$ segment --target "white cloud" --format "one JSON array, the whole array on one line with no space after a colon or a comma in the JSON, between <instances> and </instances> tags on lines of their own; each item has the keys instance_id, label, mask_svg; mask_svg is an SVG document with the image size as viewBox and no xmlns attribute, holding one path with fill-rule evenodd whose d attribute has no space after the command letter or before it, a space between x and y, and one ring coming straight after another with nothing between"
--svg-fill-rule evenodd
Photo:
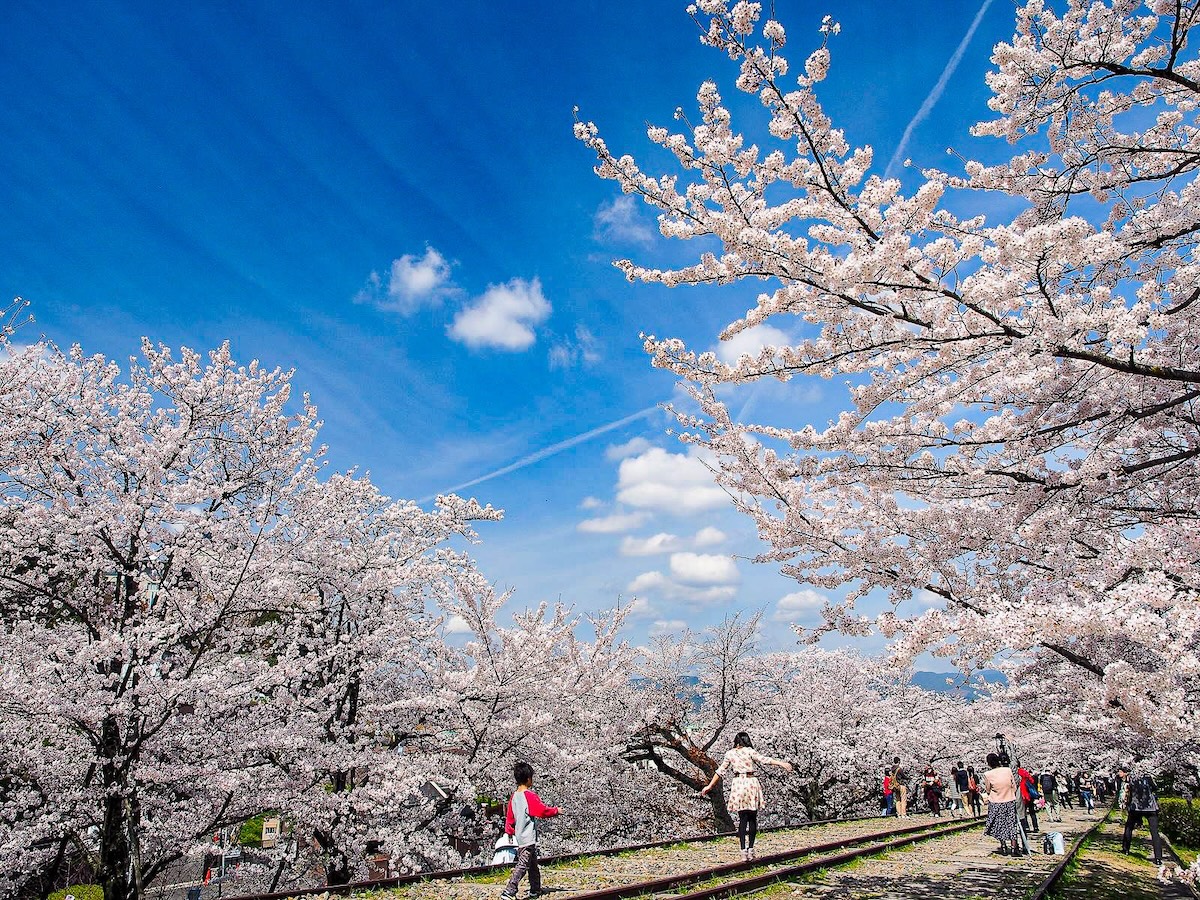
<instances>
[{"instance_id":1,"label":"white cloud","mask_svg":"<svg viewBox=\"0 0 1200 900\"><path fill-rule=\"evenodd\" d=\"M688 626L686 622L678 619L664 620L659 619L653 622L648 629L648 635L651 637L673 634L678 634L686 630Z\"/></svg>"},{"instance_id":2,"label":"white cloud","mask_svg":"<svg viewBox=\"0 0 1200 900\"><path fill-rule=\"evenodd\" d=\"M705 548L719 545L727 540L727 536L724 532L717 528L712 526L706 526L697 532L692 539L693 545L697 548Z\"/></svg>"},{"instance_id":3,"label":"white cloud","mask_svg":"<svg viewBox=\"0 0 1200 900\"><path fill-rule=\"evenodd\" d=\"M572 367L574 363L574 357L569 346L564 344L557 344L552 345L548 353L548 362L551 369L564 369Z\"/></svg>"},{"instance_id":4,"label":"white cloud","mask_svg":"<svg viewBox=\"0 0 1200 900\"><path fill-rule=\"evenodd\" d=\"M587 533L606 534L612 534L630 531L641 526L650 517L644 512L635 512L633 513L615 513L611 515L584 520L577 525L577 530Z\"/></svg>"},{"instance_id":5,"label":"white cloud","mask_svg":"<svg viewBox=\"0 0 1200 900\"><path fill-rule=\"evenodd\" d=\"M577 324L575 330L575 339L559 338L551 347L549 353L549 364L552 369L560 369L571 368L577 365L594 365L602 359L599 342L589 329L581 324Z\"/></svg>"},{"instance_id":6,"label":"white cloud","mask_svg":"<svg viewBox=\"0 0 1200 900\"><path fill-rule=\"evenodd\" d=\"M917 606L924 608L944 607L946 599L926 589L922 589L915 592L913 598Z\"/></svg>"},{"instance_id":7,"label":"white cloud","mask_svg":"<svg viewBox=\"0 0 1200 900\"><path fill-rule=\"evenodd\" d=\"M536 336L533 327L546 319L551 314L551 306L544 296L539 279L535 278L531 281L515 278L502 285L491 285L482 296L457 313L447 332L452 339L475 349L487 347L510 351L525 350L535 342Z\"/></svg>"},{"instance_id":8,"label":"white cloud","mask_svg":"<svg viewBox=\"0 0 1200 900\"><path fill-rule=\"evenodd\" d=\"M354 298L356 302L368 302L380 308L397 312L403 315L411 315L423 306L436 304L447 294L458 292L450 277L450 265L443 255L434 248L427 246L423 256L404 255L392 261L386 286L377 271L370 274L364 287Z\"/></svg>"},{"instance_id":9,"label":"white cloud","mask_svg":"<svg viewBox=\"0 0 1200 900\"><path fill-rule=\"evenodd\" d=\"M739 582L740 576L733 558L726 556L681 552L670 555L670 570L675 579L686 584L700 586L719 584L733 584Z\"/></svg>"},{"instance_id":10,"label":"white cloud","mask_svg":"<svg viewBox=\"0 0 1200 900\"><path fill-rule=\"evenodd\" d=\"M459 615L452 615L446 622L444 627L446 634L463 634L471 632L471 627L463 617Z\"/></svg>"},{"instance_id":11,"label":"white cloud","mask_svg":"<svg viewBox=\"0 0 1200 900\"><path fill-rule=\"evenodd\" d=\"M826 595L810 588L805 588L786 595L779 600L776 605L776 610L772 617L775 621L790 621L822 608L829 599Z\"/></svg>"},{"instance_id":12,"label":"white cloud","mask_svg":"<svg viewBox=\"0 0 1200 900\"><path fill-rule=\"evenodd\" d=\"M627 590L634 593L638 593L646 591L660 591L670 586L672 581L659 571L650 571L638 575L629 583Z\"/></svg>"},{"instance_id":13,"label":"white cloud","mask_svg":"<svg viewBox=\"0 0 1200 900\"><path fill-rule=\"evenodd\" d=\"M579 504L579 509L590 510L594 510L603 508L606 506L605 502L593 496L587 496Z\"/></svg>"},{"instance_id":14,"label":"white cloud","mask_svg":"<svg viewBox=\"0 0 1200 900\"><path fill-rule=\"evenodd\" d=\"M433 247L427 247L424 255L420 260L410 255L405 255L393 261L388 286L388 297L398 304L419 304L422 300L437 295L438 291L450 280L450 266L442 255Z\"/></svg>"},{"instance_id":15,"label":"white cloud","mask_svg":"<svg viewBox=\"0 0 1200 900\"><path fill-rule=\"evenodd\" d=\"M720 341L715 349L719 359L727 365L736 365L743 355L757 357L765 347L780 347L789 346L792 342L786 333L769 325L757 325L739 332L727 340Z\"/></svg>"},{"instance_id":16,"label":"white cloud","mask_svg":"<svg viewBox=\"0 0 1200 900\"><path fill-rule=\"evenodd\" d=\"M725 585L718 585L706 587L699 587L680 583L658 570L643 573L634 578L627 587L628 592L636 594L650 592L672 600L684 600L700 603L715 603L731 600L737 593L737 587Z\"/></svg>"},{"instance_id":17,"label":"white cloud","mask_svg":"<svg viewBox=\"0 0 1200 900\"><path fill-rule=\"evenodd\" d=\"M635 437L624 443L617 445L611 445L606 448L605 455L607 459L615 461L639 454L651 448L651 442L644 437Z\"/></svg>"},{"instance_id":18,"label":"white cloud","mask_svg":"<svg viewBox=\"0 0 1200 900\"><path fill-rule=\"evenodd\" d=\"M654 239L655 231L640 215L635 197L631 195L622 195L617 197L610 203L600 205L594 216L595 236L601 241L631 242L643 245L651 244Z\"/></svg>"},{"instance_id":19,"label":"white cloud","mask_svg":"<svg viewBox=\"0 0 1200 900\"><path fill-rule=\"evenodd\" d=\"M638 538L631 536L627 536L623 539L620 549L621 554L627 556L644 556L661 554L673 552L679 549L682 543L679 537L666 533L660 533L646 538Z\"/></svg>"},{"instance_id":20,"label":"white cloud","mask_svg":"<svg viewBox=\"0 0 1200 900\"><path fill-rule=\"evenodd\" d=\"M624 607L632 618L646 618L651 616L658 615L658 611L643 597L636 597Z\"/></svg>"},{"instance_id":21,"label":"white cloud","mask_svg":"<svg viewBox=\"0 0 1200 900\"><path fill-rule=\"evenodd\" d=\"M723 490L714 483L713 475L695 455L671 454L660 448L652 448L639 455L624 459L619 465L617 499L631 506L677 514L688 514L724 507L730 500Z\"/></svg>"}]
</instances>

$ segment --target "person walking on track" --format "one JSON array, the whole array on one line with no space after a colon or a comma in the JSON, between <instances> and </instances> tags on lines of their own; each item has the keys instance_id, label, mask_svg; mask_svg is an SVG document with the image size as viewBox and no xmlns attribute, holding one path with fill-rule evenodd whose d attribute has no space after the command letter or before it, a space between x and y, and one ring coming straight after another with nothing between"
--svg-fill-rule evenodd
<instances>
[{"instance_id":1,"label":"person walking on track","mask_svg":"<svg viewBox=\"0 0 1200 900\"><path fill-rule=\"evenodd\" d=\"M1144 819L1148 826L1151 836L1154 863L1161 866L1163 859L1162 843L1158 827L1159 809L1154 780L1149 774L1141 773L1131 778L1128 767L1123 767L1119 770L1122 778L1127 780L1128 785L1125 794L1127 816L1123 834L1122 849L1125 854L1130 853L1133 831Z\"/></svg>"},{"instance_id":2,"label":"person walking on track","mask_svg":"<svg viewBox=\"0 0 1200 900\"><path fill-rule=\"evenodd\" d=\"M758 768L765 765L777 766L788 772L794 771L791 763L765 756L754 749L749 734L743 731L735 736L734 745L726 754L708 784L699 793L707 795L724 773L731 770L733 774L729 805L738 815L738 838L744 860L754 859L758 811L764 807L764 796L757 774Z\"/></svg>"},{"instance_id":3,"label":"person walking on track","mask_svg":"<svg viewBox=\"0 0 1200 900\"><path fill-rule=\"evenodd\" d=\"M968 787L966 795L972 818L977 818L982 816L981 792L979 781L973 766L968 766L966 770L968 781Z\"/></svg>"},{"instance_id":4,"label":"person walking on track","mask_svg":"<svg viewBox=\"0 0 1200 900\"><path fill-rule=\"evenodd\" d=\"M517 849L517 857L509 882L500 896L503 900L515 900L520 882L528 873L530 896L538 896L541 891L541 879L538 861L538 836L537 819L557 816L561 810L557 807L546 807L532 788L534 777L533 768L527 762L517 762L513 771L517 788L510 798L506 813L506 833L514 838Z\"/></svg>"}]
</instances>

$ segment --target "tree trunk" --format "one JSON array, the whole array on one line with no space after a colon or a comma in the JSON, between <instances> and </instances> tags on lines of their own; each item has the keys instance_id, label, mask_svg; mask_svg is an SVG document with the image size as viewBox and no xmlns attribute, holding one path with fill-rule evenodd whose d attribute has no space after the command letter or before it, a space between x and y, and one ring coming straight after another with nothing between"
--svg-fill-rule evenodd
<instances>
[{"instance_id":1,"label":"tree trunk","mask_svg":"<svg viewBox=\"0 0 1200 900\"><path fill-rule=\"evenodd\" d=\"M332 827L329 832L315 831L313 836L321 847L328 854L326 866L326 886L332 886L348 884L351 879L351 869L348 858L337 846Z\"/></svg>"},{"instance_id":2,"label":"tree trunk","mask_svg":"<svg viewBox=\"0 0 1200 900\"><path fill-rule=\"evenodd\" d=\"M810 782L802 785L798 793L801 803L804 808L805 814L809 821L813 821L817 819L817 811L821 804L821 796L822 792L820 786L814 782Z\"/></svg>"},{"instance_id":3,"label":"tree trunk","mask_svg":"<svg viewBox=\"0 0 1200 900\"><path fill-rule=\"evenodd\" d=\"M351 879L351 872L345 855L338 853L335 857L331 857L327 871L327 877L326 882L327 886L331 886L344 885L349 883Z\"/></svg>"},{"instance_id":4,"label":"tree trunk","mask_svg":"<svg viewBox=\"0 0 1200 900\"><path fill-rule=\"evenodd\" d=\"M103 812L99 838L99 863L97 879L103 888L105 900L133 900L134 895L130 881L131 857L125 813L125 799L119 783L120 771L116 761L119 745L119 729L114 717L105 717L101 730L102 777L106 793L103 803Z\"/></svg>"},{"instance_id":5,"label":"tree trunk","mask_svg":"<svg viewBox=\"0 0 1200 900\"><path fill-rule=\"evenodd\" d=\"M718 832L730 832L735 830L736 824L732 818L728 808L723 790L718 784L707 796L712 806L715 827Z\"/></svg>"}]
</instances>

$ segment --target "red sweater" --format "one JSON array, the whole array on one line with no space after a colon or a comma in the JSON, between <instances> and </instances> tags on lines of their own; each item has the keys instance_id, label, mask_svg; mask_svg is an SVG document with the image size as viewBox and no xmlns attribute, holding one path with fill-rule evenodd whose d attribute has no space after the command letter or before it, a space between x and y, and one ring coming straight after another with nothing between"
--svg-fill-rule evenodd
<instances>
[{"instance_id":1,"label":"red sweater","mask_svg":"<svg viewBox=\"0 0 1200 900\"><path fill-rule=\"evenodd\" d=\"M526 789L525 794L530 816L537 818L548 818L558 815L561 810L557 807L551 807L545 806L536 793L531 789ZM511 796L507 805L505 831L508 835L515 835L515 819Z\"/></svg>"}]
</instances>

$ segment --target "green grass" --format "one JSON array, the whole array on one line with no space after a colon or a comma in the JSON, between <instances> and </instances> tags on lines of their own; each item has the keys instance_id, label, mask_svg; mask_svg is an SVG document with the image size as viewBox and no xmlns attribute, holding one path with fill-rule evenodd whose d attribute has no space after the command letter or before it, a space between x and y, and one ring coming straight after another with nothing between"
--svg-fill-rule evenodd
<instances>
[{"instance_id":1,"label":"green grass","mask_svg":"<svg viewBox=\"0 0 1200 900\"><path fill-rule=\"evenodd\" d=\"M1191 866L1200 854L1200 848L1194 848L1172 843L1171 845L1183 863L1185 867Z\"/></svg>"},{"instance_id":2,"label":"green grass","mask_svg":"<svg viewBox=\"0 0 1200 900\"><path fill-rule=\"evenodd\" d=\"M1160 896L1155 867L1150 863L1144 846L1137 846L1132 854L1121 853L1121 835L1110 824L1111 812L1102 821L1101 827L1088 838L1051 894L1052 898L1086 898L1090 900L1156 900ZM1141 844L1145 843L1146 834L1138 834Z\"/></svg>"}]
</instances>

